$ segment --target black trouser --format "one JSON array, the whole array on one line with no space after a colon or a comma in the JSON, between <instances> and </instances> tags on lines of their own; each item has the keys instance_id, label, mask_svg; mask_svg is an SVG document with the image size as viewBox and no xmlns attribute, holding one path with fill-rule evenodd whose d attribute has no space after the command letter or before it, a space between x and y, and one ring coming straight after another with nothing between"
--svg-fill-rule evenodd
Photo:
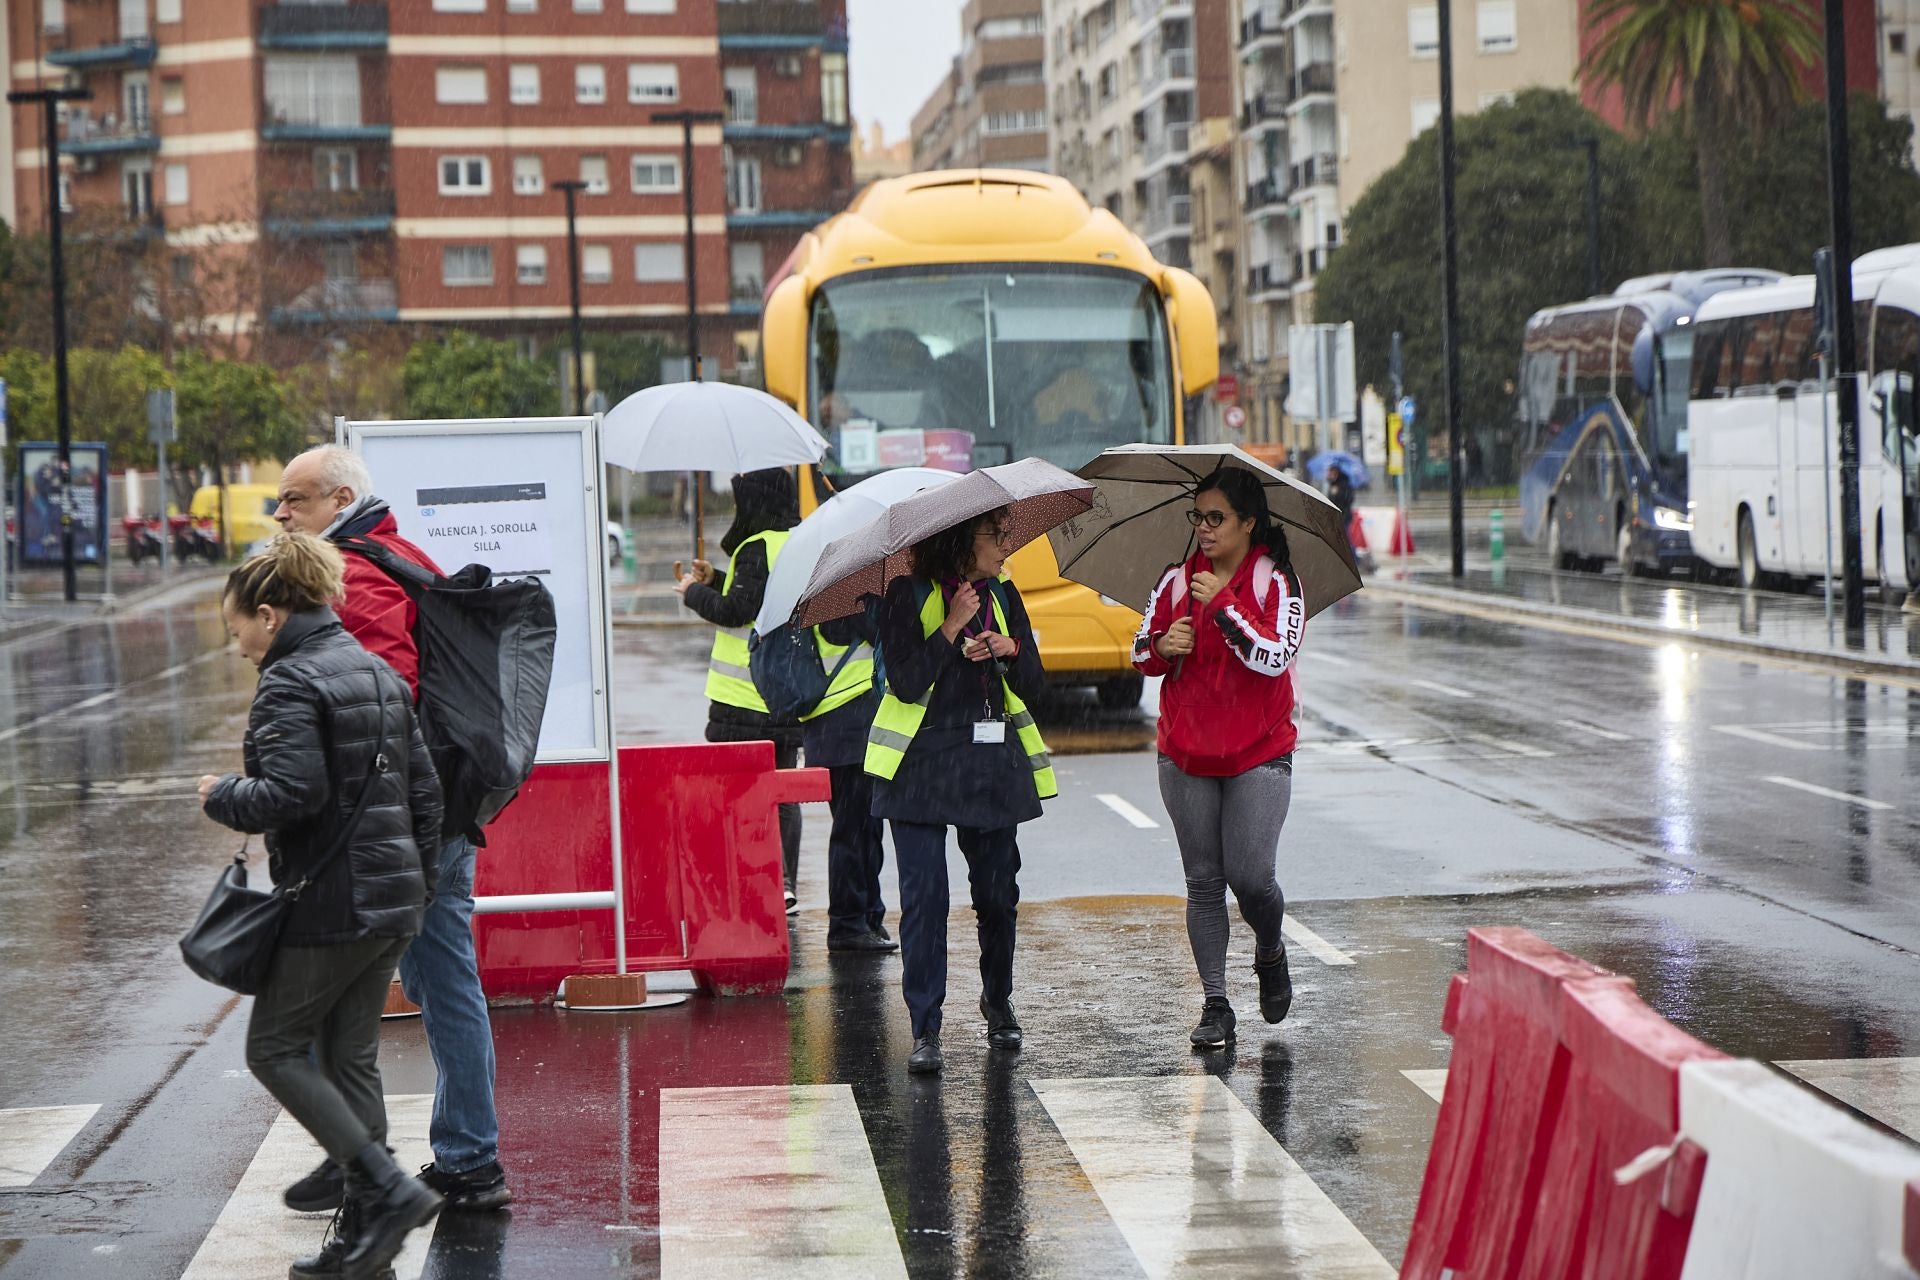
<instances>
[{"instance_id":1,"label":"black trouser","mask_svg":"<svg viewBox=\"0 0 1920 1280\"><path fill-rule=\"evenodd\" d=\"M891 822L901 891L902 986L915 1037L940 1029L946 988L949 893L945 852L945 826ZM1015 825L992 830L955 827L957 842L968 863L972 905L976 915L983 996L992 1003L1007 1000L1011 993L1017 916L1019 855Z\"/></svg>"},{"instance_id":2,"label":"black trouser","mask_svg":"<svg viewBox=\"0 0 1920 1280\"><path fill-rule=\"evenodd\" d=\"M410 939L372 938L323 946L281 946L274 955L265 985L256 998L247 1032L247 1064L254 1075L335 1161L345 1166L369 1143L385 1144L387 1123L377 1059L381 1016L395 968Z\"/></svg>"},{"instance_id":3,"label":"black trouser","mask_svg":"<svg viewBox=\"0 0 1920 1280\"><path fill-rule=\"evenodd\" d=\"M828 854L829 939L861 936L884 923L885 909L880 887L880 873L884 858L883 821L872 816L872 779L861 763L830 767L831 792L830 807L832 821Z\"/></svg>"},{"instance_id":4,"label":"black trouser","mask_svg":"<svg viewBox=\"0 0 1920 1280\"><path fill-rule=\"evenodd\" d=\"M794 803L778 805L778 821L782 846L784 886L787 892L796 892L802 832L802 814L800 804ZM799 743L787 738L775 739L776 768L791 769L798 767L800 748Z\"/></svg>"}]
</instances>

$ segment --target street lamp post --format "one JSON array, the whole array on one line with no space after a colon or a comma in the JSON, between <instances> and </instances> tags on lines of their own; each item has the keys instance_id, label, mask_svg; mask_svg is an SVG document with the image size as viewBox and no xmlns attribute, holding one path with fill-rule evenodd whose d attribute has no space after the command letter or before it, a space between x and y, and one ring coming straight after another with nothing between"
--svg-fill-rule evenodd
<instances>
[{"instance_id":1,"label":"street lamp post","mask_svg":"<svg viewBox=\"0 0 1920 1280\"><path fill-rule=\"evenodd\" d=\"M1442 216L1443 340L1448 429L1449 512L1452 577L1464 577L1463 477L1460 463L1462 448L1462 398L1460 382L1459 323L1453 93L1453 67L1450 0L1438 0L1438 43L1441 108L1439 123Z\"/></svg>"},{"instance_id":2,"label":"street lamp post","mask_svg":"<svg viewBox=\"0 0 1920 1280\"><path fill-rule=\"evenodd\" d=\"M684 254L686 285L686 340L690 380L698 382L702 376L697 317L697 271L696 260L693 129L696 124L724 122L726 113L717 111L654 111L650 117L652 124L680 124L683 136L682 183L684 211ZM704 479L700 474L690 476L694 502L693 555L696 560L704 558Z\"/></svg>"},{"instance_id":3,"label":"street lamp post","mask_svg":"<svg viewBox=\"0 0 1920 1280\"><path fill-rule=\"evenodd\" d=\"M1849 648L1864 645L1865 610L1860 519L1858 365L1852 274L1853 261L1845 38L1842 0L1825 0L1825 17L1829 182L1832 253L1831 282L1834 365L1833 376L1837 402L1844 630Z\"/></svg>"},{"instance_id":4,"label":"street lamp post","mask_svg":"<svg viewBox=\"0 0 1920 1280\"><path fill-rule=\"evenodd\" d=\"M68 372L68 349L59 162L58 103L91 100L90 91L74 88L43 88L8 92L7 100L16 105L39 103L44 123L44 169L47 175L47 205L49 236L61 507L61 532L64 599L69 602L77 600L77 591L71 485L71 420Z\"/></svg>"},{"instance_id":5,"label":"street lamp post","mask_svg":"<svg viewBox=\"0 0 1920 1280\"><path fill-rule=\"evenodd\" d=\"M579 261L576 216L576 197L588 187L583 180L555 180L550 187L563 193L566 209L573 367L572 385L575 416L584 416L586 391L584 383L584 364Z\"/></svg>"}]
</instances>

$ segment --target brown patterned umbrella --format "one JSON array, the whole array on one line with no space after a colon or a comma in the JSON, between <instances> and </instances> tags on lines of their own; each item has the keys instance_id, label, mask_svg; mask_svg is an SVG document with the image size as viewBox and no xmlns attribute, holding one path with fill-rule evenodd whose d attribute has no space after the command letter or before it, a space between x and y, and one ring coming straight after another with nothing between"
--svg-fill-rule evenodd
<instances>
[{"instance_id":1,"label":"brown patterned umbrella","mask_svg":"<svg viewBox=\"0 0 1920 1280\"><path fill-rule=\"evenodd\" d=\"M975 471L941 487L922 491L893 504L871 523L828 544L801 595L795 621L806 627L858 612L866 595L882 596L893 580L911 573L911 546L937 533L1003 507L1008 508L1009 552L1044 534L1054 526L1089 510L1095 495L1094 485L1040 458L1031 458Z\"/></svg>"}]
</instances>

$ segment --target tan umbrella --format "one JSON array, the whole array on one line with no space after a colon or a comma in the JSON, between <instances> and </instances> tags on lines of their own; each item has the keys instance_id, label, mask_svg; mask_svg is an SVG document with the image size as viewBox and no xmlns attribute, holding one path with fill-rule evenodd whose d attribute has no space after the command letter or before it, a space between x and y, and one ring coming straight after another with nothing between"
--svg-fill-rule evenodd
<instances>
[{"instance_id":1,"label":"tan umbrella","mask_svg":"<svg viewBox=\"0 0 1920 1280\"><path fill-rule=\"evenodd\" d=\"M1035 539L1060 522L1088 511L1096 493L1093 485L1040 458L1029 458L972 472L948 484L919 492L896 502L872 522L828 544L801 595L795 622L807 627L860 611L865 596L882 596L893 580L911 573L911 548L918 541L1002 507L1008 508L1009 552Z\"/></svg>"},{"instance_id":2,"label":"tan umbrella","mask_svg":"<svg viewBox=\"0 0 1920 1280\"><path fill-rule=\"evenodd\" d=\"M1361 587L1361 576L1336 507L1315 489L1287 476L1231 445L1165 446L1138 444L1108 449L1080 469L1077 475L1098 485L1099 494L1088 512L1055 526L1048 535L1063 577L1140 609L1170 564L1184 561L1192 552L1194 533L1185 516L1199 482L1220 465L1249 470L1261 480L1272 520L1284 530L1294 571L1300 579L1309 617Z\"/></svg>"}]
</instances>

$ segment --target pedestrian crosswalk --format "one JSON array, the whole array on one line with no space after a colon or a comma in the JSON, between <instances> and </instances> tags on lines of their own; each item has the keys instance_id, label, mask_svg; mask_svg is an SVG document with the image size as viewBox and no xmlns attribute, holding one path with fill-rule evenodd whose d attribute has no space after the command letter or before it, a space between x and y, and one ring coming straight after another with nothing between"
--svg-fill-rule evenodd
<instances>
[{"instance_id":1,"label":"pedestrian crosswalk","mask_svg":"<svg viewBox=\"0 0 1920 1280\"><path fill-rule=\"evenodd\" d=\"M30 1186L90 1121L99 1108L97 1104L22 1108L0 1111L0 1189Z\"/></svg>"}]
</instances>

